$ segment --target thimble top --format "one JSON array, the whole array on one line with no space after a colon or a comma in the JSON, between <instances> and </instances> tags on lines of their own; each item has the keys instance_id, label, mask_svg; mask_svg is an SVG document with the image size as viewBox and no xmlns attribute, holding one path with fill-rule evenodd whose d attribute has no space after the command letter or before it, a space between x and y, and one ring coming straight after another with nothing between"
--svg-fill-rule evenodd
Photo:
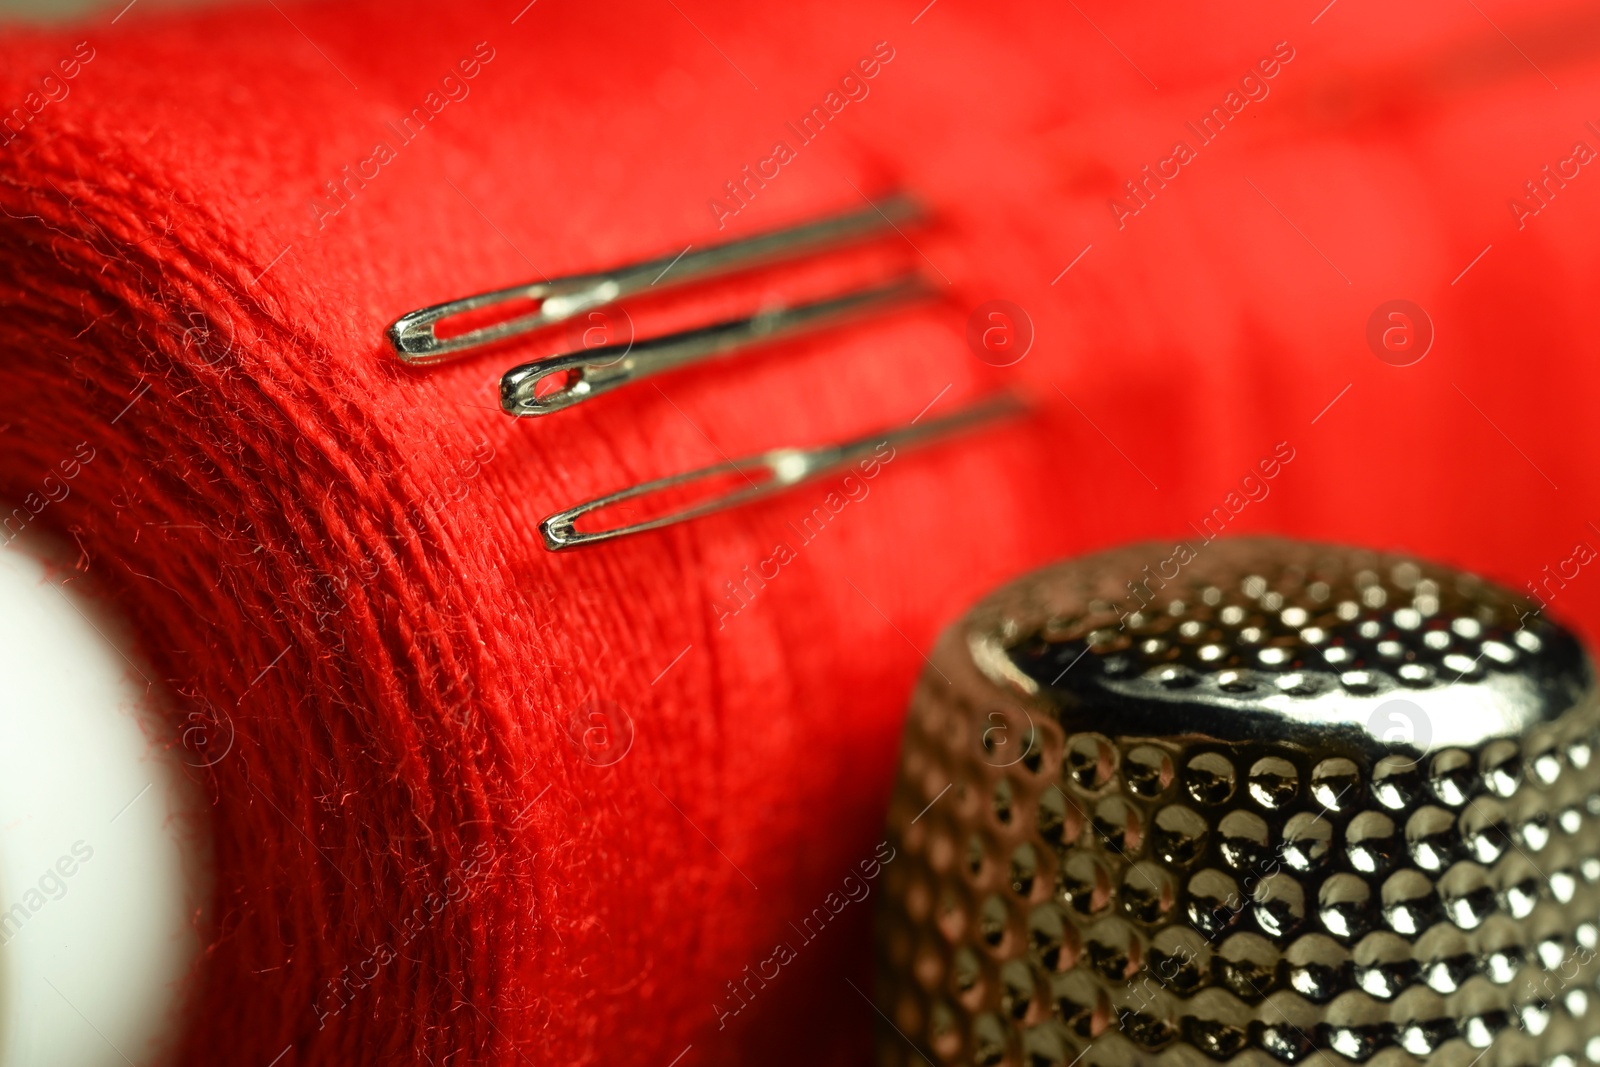
<instances>
[{"instance_id":1,"label":"thimble top","mask_svg":"<svg viewBox=\"0 0 1600 1067\"><path fill-rule=\"evenodd\" d=\"M1263 538L1244 538L1200 546L1137 545L1061 564L1002 591L969 616L966 650L994 682L1003 682L1061 705L1063 718L1111 716L1120 730L1158 736L1202 733L1224 741L1253 737L1425 750L1436 745L1472 745L1492 737L1516 735L1575 706L1594 688L1591 665L1574 635L1539 612L1538 605L1474 575L1396 555Z\"/></svg>"}]
</instances>

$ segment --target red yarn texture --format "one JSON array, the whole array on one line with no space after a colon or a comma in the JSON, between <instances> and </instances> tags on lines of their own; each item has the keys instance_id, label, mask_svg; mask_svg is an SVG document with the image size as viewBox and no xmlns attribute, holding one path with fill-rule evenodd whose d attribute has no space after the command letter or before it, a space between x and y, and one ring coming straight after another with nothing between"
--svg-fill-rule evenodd
<instances>
[{"instance_id":1,"label":"red yarn texture","mask_svg":"<svg viewBox=\"0 0 1600 1067\"><path fill-rule=\"evenodd\" d=\"M1190 522L1408 549L1544 591L1551 609L1594 638L1600 583L1574 547L1600 544L1595 455L1600 175L1573 147L1600 149L1600 15L1578 3L1204 5L1201 9L918 1L717 5L703 0L287 3L168 14L151 0L58 31L9 31L0 45L0 104L14 120L0 149L0 492L82 548L78 566L116 595L187 715L233 727L232 750L200 773L215 805L216 895L204 958L189 987L182 1064L867 1064L870 904L852 903L812 942L792 928L875 851L907 694L936 633L987 588L1054 558L1140 537L1200 539ZM903 265L923 270L942 294L935 304L622 391L555 418L515 423L497 411L493 380L536 342L426 373L398 370L379 341L385 324L413 307L526 279L598 268L855 207L898 186L921 195L937 223L811 271L779 271L634 308L641 331L777 293L818 292ZM624 485L781 444L821 443L946 410L1002 384L1030 389L1039 406L1030 420L895 457L808 542L794 531L839 485L836 479L688 526L558 555L540 547L541 516ZM966 345L968 312L994 298L1026 308L1037 337L1014 367L988 367ZM1425 308L1437 335L1423 360L1398 368L1368 348L1368 317L1393 298ZM797 957L739 1002L729 992L783 940ZM1267 485L1240 482L1283 442L1293 456ZM712 209L746 165L772 177ZM808 144L789 128L821 105L829 121ZM793 550L774 579L749 582L781 542ZM579 734L595 709L612 715L613 737ZM1190 130L1216 107L1225 129L1208 142ZM95 458L63 474L81 441Z\"/></svg>"}]
</instances>

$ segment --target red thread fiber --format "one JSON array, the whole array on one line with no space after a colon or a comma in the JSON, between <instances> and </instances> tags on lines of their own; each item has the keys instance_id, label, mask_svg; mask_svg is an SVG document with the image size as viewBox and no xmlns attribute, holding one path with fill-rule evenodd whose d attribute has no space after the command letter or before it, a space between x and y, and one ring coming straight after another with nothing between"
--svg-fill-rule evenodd
<instances>
[{"instance_id":1,"label":"red thread fiber","mask_svg":"<svg viewBox=\"0 0 1600 1067\"><path fill-rule=\"evenodd\" d=\"M1600 148L1600 17L1579 4L1232 4L1220 8L888 3L750 5L542 0L247 5L178 15L148 1L61 31L11 31L0 46L0 108L24 108L0 150L0 492L82 548L78 566L114 592L187 715L233 727L233 748L200 774L215 804L217 886L205 957L190 986L183 1064L788 1064L869 1061L868 907L852 905L720 1029L716 1005L875 849L908 690L936 633L981 592L1048 559L1138 537L1180 537L1220 506L1229 533L1260 530L1410 549L1544 591L1555 611L1594 637L1600 577L1573 562L1577 543L1600 544L1594 463L1600 174L1573 160L1575 141ZM556 418L515 424L498 413L491 383L529 344L428 373L397 370L379 343L384 324L413 307L529 278L603 267L859 205L898 186L918 192L938 223L831 263L637 305L641 331L778 292L820 292L899 265L920 268L945 295L938 304L620 392ZM542 515L631 483L773 446L848 437L953 406L1003 383L1030 387L1041 405L1029 422L897 456L807 542L792 532L837 486L827 482L689 526L554 556L539 546ZM1037 340L1015 367L991 369L966 347L967 311L998 298L1027 309ZM1438 336L1420 364L1395 368L1367 349L1368 316L1392 298L1424 307ZM1217 106L1231 109L1224 132L1175 165L1173 145ZM1295 457L1247 507L1240 481L1283 441ZM881 43L894 54L836 114L828 99ZM1244 78L1287 48L1266 97L1230 108ZM809 144L788 130L820 105L831 117ZM783 542L792 555L763 586L747 579ZM747 165L771 177L715 207ZM81 442L95 457L61 480Z\"/></svg>"}]
</instances>

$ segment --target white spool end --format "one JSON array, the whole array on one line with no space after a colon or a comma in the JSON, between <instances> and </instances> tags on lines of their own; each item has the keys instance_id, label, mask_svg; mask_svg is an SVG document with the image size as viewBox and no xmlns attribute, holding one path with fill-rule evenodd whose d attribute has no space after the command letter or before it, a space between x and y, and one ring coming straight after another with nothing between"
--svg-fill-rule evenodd
<instances>
[{"instance_id":1,"label":"white spool end","mask_svg":"<svg viewBox=\"0 0 1600 1067\"><path fill-rule=\"evenodd\" d=\"M151 713L167 698L116 620L104 618L105 609L53 580L46 565L51 546L30 536L0 549L0 1067L154 1067L164 1061L178 1031L182 990L200 947L197 920L205 905L205 830L195 789L171 753L153 740Z\"/></svg>"}]
</instances>

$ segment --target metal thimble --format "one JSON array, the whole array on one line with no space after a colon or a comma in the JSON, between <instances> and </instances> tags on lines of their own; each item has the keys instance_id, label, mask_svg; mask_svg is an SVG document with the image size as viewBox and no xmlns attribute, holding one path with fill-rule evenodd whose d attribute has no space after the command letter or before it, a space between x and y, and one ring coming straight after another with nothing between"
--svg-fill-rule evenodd
<instances>
[{"instance_id":1,"label":"metal thimble","mask_svg":"<svg viewBox=\"0 0 1600 1067\"><path fill-rule=\"evenodd\" d=\"M1137 546L1066 563L1016 582L982 603L944 637L914 695L888 829L900 859L886 869L878 930L879 1063L1111 1067L1294 1063L1527 1067L1572 1067L1599 1062L1600 797L1594 755L1599 720L1592 667L1577 639L1527 601L1472 575L1398 556L1261 538L1190 545Z\"/></svg>"}]
</instances>

